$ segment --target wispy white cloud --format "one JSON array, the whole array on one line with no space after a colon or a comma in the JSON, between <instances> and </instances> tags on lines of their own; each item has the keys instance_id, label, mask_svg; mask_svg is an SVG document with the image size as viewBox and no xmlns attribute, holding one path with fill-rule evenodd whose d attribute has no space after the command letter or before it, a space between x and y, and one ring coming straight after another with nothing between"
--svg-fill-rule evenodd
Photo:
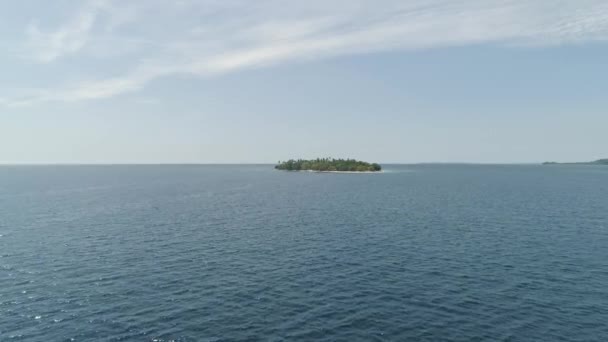
<instances>
[{"instance_id":1,"label":"wispy white cloud","mask_svg":"<svg viewBox=\"0 0 608 342\"><path fill-rule=\"evenodd\" d=\"M30 23L26 30L27 40L26 46L29 55L33 57L38 61L47 63L63 56L76 53L83 48L89 39L90 33L94 25L100 10L104 7L105 1L101 0L89 1L79 12L60 27L55 30L48 32L42 31L36 22Z\"/></svg>"},{"instance_id":2,"label":"wispy white cloud","mask_svg":"<svg viewBox=\"0 0 608 342\"><path fill-rule=\"evenodd\" d=\"M387 0L380 2L369 0L310 0L306 2L223 0L166 2L158 0L129 2L128 8L121 2L91 2L59 29L44 34L34 25L27 32L39 60L49 62L69 54L86 58L86 50L97 51L101 48L93 33L100 10L109 11L113 20L105 20L99 32L112 31L116 42L128 40L153 42L157 48L145 50L146 59L127 61L133 65L124 75L105 78L101 75L81 83L40 90L37 94L17 100L4 98L4 106L53 101L78 101L106 98L142 89L151 81L162 77L183 74L205 77L250 68L270 66L274 64L399 49L410 50L489 43L510 46L566 44L608 40L608 3L602 0L555 1L551 0L415 0L409 1ZM137 30L121 31L115 28L137 19Z\"/></svg>"}]
</instances>

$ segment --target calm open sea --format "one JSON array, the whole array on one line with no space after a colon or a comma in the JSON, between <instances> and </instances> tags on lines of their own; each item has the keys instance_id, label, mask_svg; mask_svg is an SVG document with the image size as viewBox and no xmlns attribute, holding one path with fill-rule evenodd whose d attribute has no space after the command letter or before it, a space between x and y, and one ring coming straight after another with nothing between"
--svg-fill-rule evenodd
<instances>
[{"instance_id":1,"label":"calm open sea","mask_svg":"<svg viewBox=\"0 0 608 342\"><path fill-rule=\"evenodd\" d=\"M468 165L387 166L384 174L332 174L279 172L267 166L0 166L0 341L295 341L608 341L608 166L478 166Z\"/></svg>"}]
</instances>

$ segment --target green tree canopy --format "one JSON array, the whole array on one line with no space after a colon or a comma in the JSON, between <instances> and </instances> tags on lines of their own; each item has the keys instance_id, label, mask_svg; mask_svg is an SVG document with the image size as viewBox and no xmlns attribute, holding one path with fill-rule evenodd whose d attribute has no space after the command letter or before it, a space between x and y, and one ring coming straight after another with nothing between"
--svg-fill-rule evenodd
<instances>
[{"instance_id":1,"label":"green tree canopy","mask_svg":"<svg viewBox=\"0 0 608 342\"><path fill-rule=\"evenodd\" d=\"M341 171L364 172L376 172L381 171L381 166L376 163L371 163L349 159L322 158L318 158L313 160L293 159L287 160L289 161L279 162L274 169L290 171L304 171L308 170L313 171Z\"/></svg>"}]
</instances>

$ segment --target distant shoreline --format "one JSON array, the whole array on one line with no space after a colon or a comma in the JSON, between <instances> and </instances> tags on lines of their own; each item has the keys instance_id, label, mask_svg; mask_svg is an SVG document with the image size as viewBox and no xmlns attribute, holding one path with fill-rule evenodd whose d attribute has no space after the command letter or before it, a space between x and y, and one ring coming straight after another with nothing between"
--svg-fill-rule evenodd
<instances>
[{"instance_id":1,"label":"distant shoreline","mask_svg":"<svg viewBox=\"0 0 608 342\"><path fill-rule=\"evenodd\" d=\"M384 170L376 171L330 171L310 170L278 170L276 171L291 172L298 172L319 173L332 173L351 174L375 174L384 173Z\"/></svg>"},{"instance_id":2,"label":"distant shoreline","mask_svg":"<svg viewBox=\"0 0 608 342\"><path fill-rule=\"evenodd\" d=\"M587 162L543 162L542 165L608 165L608 159L598 159L598 160Z\"/></svg>"},{"instance_id":3,"label":"distant shoreline","mask_svg":"<svg viewBox=\"0 0 608 342\"><path fill-rule=\"evenodd\" d=\"M351 173L379 172L382 168L380 164L361 161L353 159L318 158L316 159L307 160L301 159L292 159L278 163L275 167L275 169L289 171L313 171L334 172Z\"/></svg>"}]
</instances>

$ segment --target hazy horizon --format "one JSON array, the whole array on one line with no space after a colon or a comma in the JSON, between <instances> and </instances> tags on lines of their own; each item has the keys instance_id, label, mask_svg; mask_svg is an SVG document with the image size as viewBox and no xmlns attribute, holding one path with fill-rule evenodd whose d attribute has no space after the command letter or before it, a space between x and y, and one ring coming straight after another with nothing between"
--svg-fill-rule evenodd
<instances>
[{"instance_id":1,"label":"hazy horizon","mask_svg":"<svg viewBox=\"0 0 608 342\"><path fill-rule=\"evenodd\" d=\"M213 162L183 163L177 162L161 163L141 163L119 162L105 162L75 163L63 162L47 163L28 162L24 163L0 163L0 166L181 166L235 166L242 165L246 166L267 165L276 165L276 162ZM415 162L395 162L369 161L370 162L376 162L382 165L469 165L540 165L546 162L554 162L554 161L520 162L447 162L437 161ZM556 163L565 164L595 161L595 160L584 161L558 161Z\"/></svg>"}]
</instances>

